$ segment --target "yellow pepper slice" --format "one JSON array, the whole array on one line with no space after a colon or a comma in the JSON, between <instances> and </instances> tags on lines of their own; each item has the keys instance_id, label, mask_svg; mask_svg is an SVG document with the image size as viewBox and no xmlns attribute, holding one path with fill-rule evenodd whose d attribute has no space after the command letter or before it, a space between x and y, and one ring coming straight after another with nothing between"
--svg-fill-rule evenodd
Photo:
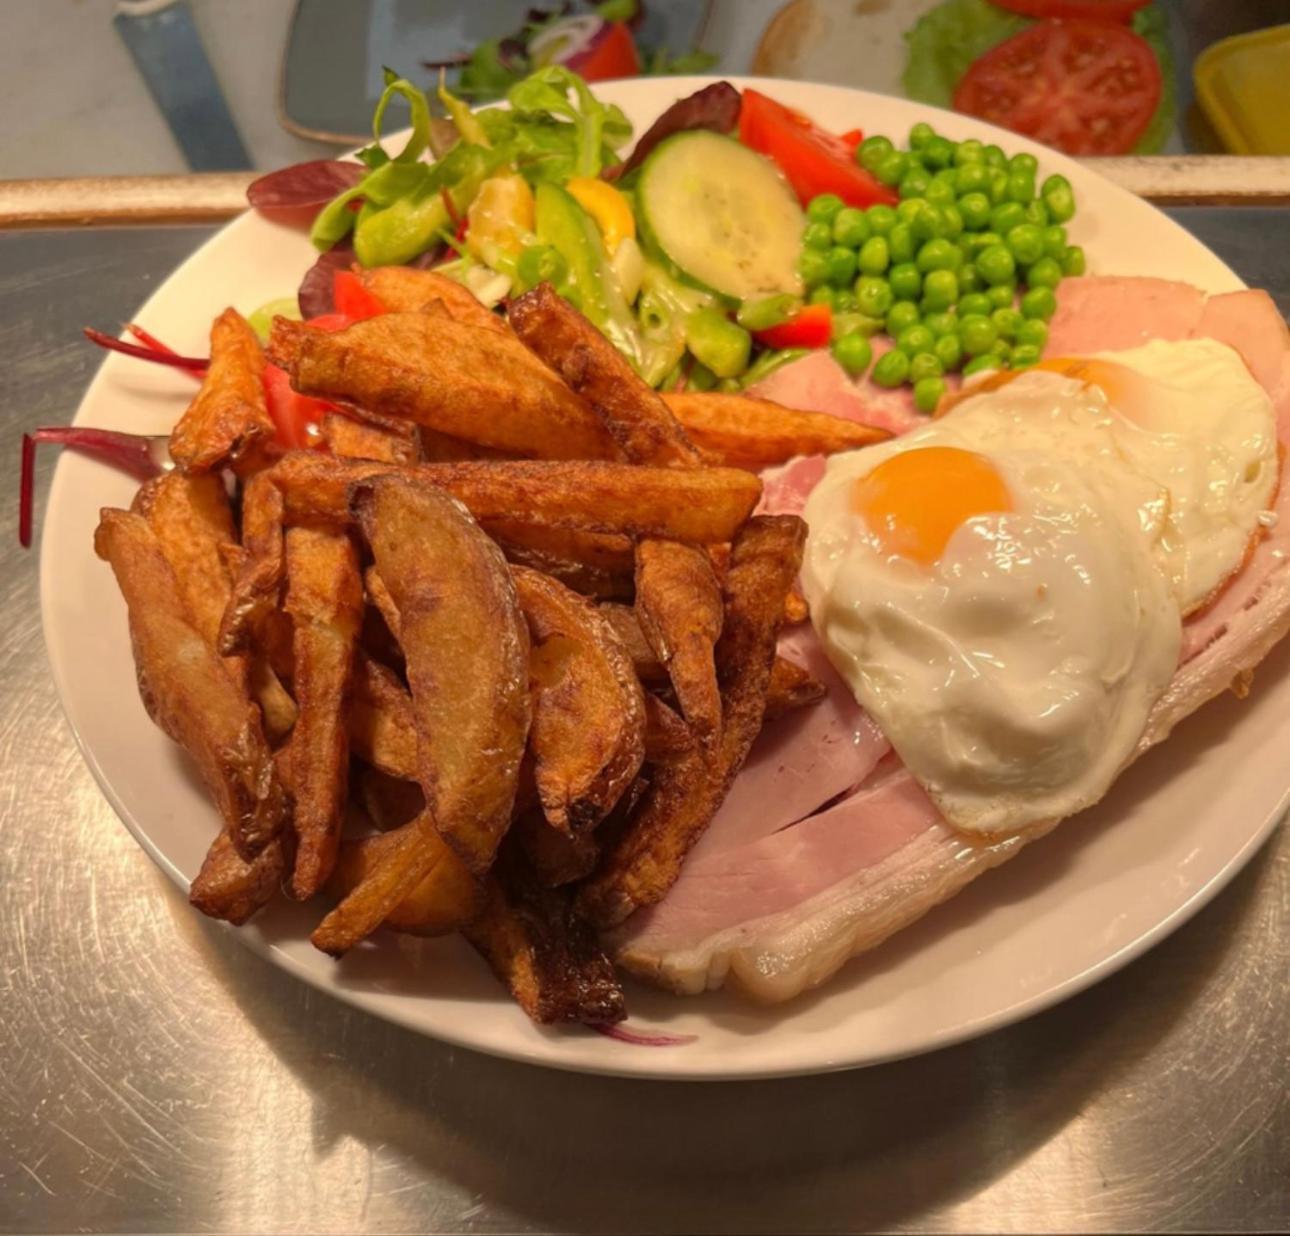
<instances>
[{"instance_id":1,"label":"yellow pepper slice","mask_svg":"<svg viewBox=\"0 0 1290 1236\"><path fill-rule=\"evenodd\" d=\"M468 210L467 248L479 259L491 264L497 250L515 256L520 252L534 225L534 198L528 185L520 175L510 174L486 179Z\"/></svg>"},{"instance_id":2,"label":"yellow pepper slice","mask_svg":"<svg viewBox=\"0 0 1290 1236\"><path fill-rule=\"evenodd\" d=\"M574 178L565 183L565 188L596 222L602 234L607 252L612 256L623 239L635 238L636 230L634 216L625 196L606 181L590 178Z\"/></svg>"}]
</instances>

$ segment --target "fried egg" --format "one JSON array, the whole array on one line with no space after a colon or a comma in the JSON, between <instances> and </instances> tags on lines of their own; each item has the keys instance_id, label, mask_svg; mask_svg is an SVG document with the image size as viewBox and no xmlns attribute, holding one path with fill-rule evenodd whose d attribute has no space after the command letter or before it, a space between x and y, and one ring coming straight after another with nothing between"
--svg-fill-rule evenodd
<instances>
[{"instance_id":1,"label":"fried egg","mask_svg":"<svg viewBox=\"0 0 1290 1236\"><path fill-rule=\"evenodd\" d=\"M1152 707L1177 669L1183 616L1205 603L1240 566L1278 483L1275 423L1270 402L1232 350L1210 340L1167 342L977 379L944 417L901 439L833 458L805 508L809 532L802 578L816 628L831 660L949 822L964 830L997 835L1063 817L1097 802L1132 755Z\"/></svg>"}]
</instances>

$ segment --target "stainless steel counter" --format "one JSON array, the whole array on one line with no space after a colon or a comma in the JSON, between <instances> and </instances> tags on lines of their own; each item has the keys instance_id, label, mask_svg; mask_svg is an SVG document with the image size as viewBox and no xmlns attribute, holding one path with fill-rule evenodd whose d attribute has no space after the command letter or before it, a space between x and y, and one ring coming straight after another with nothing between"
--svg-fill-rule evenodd
<instances>
[{"instance_id":1,"label":"stainless steel counter","mask_svg":"<svg viewBox=\"0 0 1290 1236\"><path fill-rule=\"evenodd\" d=\"M0 692L0 1231L533 1231L698 1232L1268 1230L1290 1225L1290 920L1290 836L1284 828L1215 902L1160 947L1091 991L1025 1023L949 1051L864 1072L784 1082L714 1085L641 1083L545 1072L441 1046L332 1001L249 954L231 934L194 914L118 823L81 761L58 707L41 646L34 560L17 550L12 501L0 520ZM201 229L0 235L0 401L10 493L15 496L19 431L69 418L98 359L78 334L82 323L114 328L208 232ZM1251 282L1271 287L1290 314L1290 210L1176 211ZM40 466L42 502L52 459Z\"/></svg>"}]
</instances>

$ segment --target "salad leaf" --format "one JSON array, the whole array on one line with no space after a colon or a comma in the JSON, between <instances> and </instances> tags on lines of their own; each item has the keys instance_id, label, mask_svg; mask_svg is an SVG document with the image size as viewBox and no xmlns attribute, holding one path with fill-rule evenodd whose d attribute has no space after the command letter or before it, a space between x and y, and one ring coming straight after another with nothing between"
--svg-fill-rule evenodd
<instances>
[{"instance_id":1,"label":"salad leaf","mask_svg":"<svg viewBox=\"0 0 1290 1236\"><path fill-rule=\"evenodd\" d=\"M1160 65L1162 76L1162 90L1160 102L1147 129L1134 148L1135 154L1155 154L1163 148L1174 127L1176 119L1176 83L1174 59L1167 38L1167 16L1158 0L1137 11L1132 17L1132 27L1151 47Z\"/></svg>"},{"instance_id":2,"label":"salad leaf","mask_svg":"<svg viewBox=\"0 0 1290 1236\"><path fill-rule=\"evenodd\" d=\"M521 118L545 117L559 121L562 116L572 126L574 139L574 176L593 178L598 176L604 164L603 146L615 148L631 136L631 126L617 106L605 104L596 99L585 81L575 73L561 65L548 65L536 71L508 91L508 101Z\"/></svg>"},{"instance_id":3,"label":"salad leaf","mask_svg":"<svg viewBox=\"0 0 1290 1236\"><path fill-rule=\"evenodd\" d=\"M908 60L902 80L906 94L911 98L950 109L955 88L970 64L988 50L1032 24L1030 20L983 0L947 0L926 13L905 36L908 47Z\"/></svg>"}]
</instances>

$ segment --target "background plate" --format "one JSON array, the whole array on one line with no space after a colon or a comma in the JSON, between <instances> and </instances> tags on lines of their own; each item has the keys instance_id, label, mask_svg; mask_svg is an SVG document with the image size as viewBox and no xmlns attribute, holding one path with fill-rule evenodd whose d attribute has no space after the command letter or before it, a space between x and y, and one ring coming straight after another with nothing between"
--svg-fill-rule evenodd
<instances>
[{"instance_id":1,"label":"background plate","mask_svg":"<svg viewBox=\"0 0 1290 1236\"><path fill-rule=\"evenodd\" d=\"M632 1026L699 1035L686 1047L640 1050L585 1031L539 1031L501 994L480 960L462 942L385 940L336 963L311 949L306 936L318 910L286 905L262 916L238 936L282 967L341 999L435 1037L506 1057L578 1070L674 1078L727 1078L784 1075L853 1067L931 1049L1001 1026L1074 993L1136 956L1204 905L1244 863L1276 824L1287 798L1284 753L1290 743L1290 652L1283 646L1261 670L1250 700L1216 700L1130 770L1106 799L872 954L853 962L825 987L786 1007L762 1010L719 993L688 1000L631 987ZM41 562L42 617L55 682L90 768L133 835L174 881L186 886L217 827L216 814L177 749L147 720L135 687L123 604L107 569L92 553L92 531L101 505L129 505L133 481L70 454L58 464L45 521ZM1093 272L1168 276L1219 292L1242 286L1229 268L1165 215L1061 156L969 119L894 99L807 83L763 82L762 88L836 130L854 127L901 136L921 118L952 137L982 136L1038 155L1042 174L1060 169L1072 182L1081 205L1071 238L1086 246ZM312 252L305 237L249 215L230 224L184 263L135 316L183 353L203 350L212 317L228 303L246 312L295 288ZM115 356L107 357L78 410L75 422L145 432L166 431L192 393L191 379ZM672 100L709 80L683 78L612 83L599 88L641 128Z\"/></svg>"}]
</instances>

